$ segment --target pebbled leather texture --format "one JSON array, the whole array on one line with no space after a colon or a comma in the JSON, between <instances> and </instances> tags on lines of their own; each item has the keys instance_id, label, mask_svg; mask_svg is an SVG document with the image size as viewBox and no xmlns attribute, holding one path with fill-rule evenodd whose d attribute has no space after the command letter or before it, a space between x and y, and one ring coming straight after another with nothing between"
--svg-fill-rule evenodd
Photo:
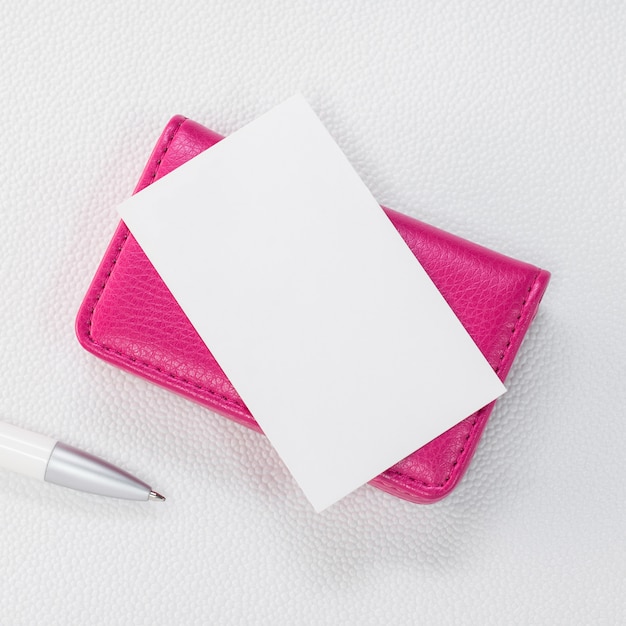
<instances>
[{"instance_id":1,"label":"pebbled leather texture","mask_svg":"<svg viewBox=\"0 0 626 626\"><path fill-rule=\"evenodd\" d=\"M163 505L99 498L0 471L0 624L10 626L180 626L589 626L623 624L626 613L626 483L624 479L626 320L621 306L626 279L626 2L477 2L230 0L60 2L5 2L0 22L4 147L0 160L2 235L0 270L0 419L62 440L125 468L168 496ZM366 485L321 514L315 513L264 436L87 353L74 338L75 316L119 220L114 208L131 193L165 123L176 111L227 135L297 91L307 98L380 203L553 272L549 287L507 377L508 392L497 402L466 474L450 496L430 506L417 506Z\"/></svg>"},{"instance_id":2,"label":"pebbled leather texture","mask_svg":"<svg viewBox=\"0 0 626 626\"><path fill-rule=\"evenodd\" d=\"M252 429L261 430L234 389L124 224L120 223L81 306L76 321L76 333L82 345L100 358L198 402ZM505 379L524 336L536 312L549 280L547 271L489 250L394 211L384 210L501 379ZM491 403L371 481L372 485L407 500L418 503L432 503L448 495L465 473L495 403ZM140 190L221 139L219 135L182 116L176 116L170 120L157 143L135 190Z\"/></svg>"}]
</instances>

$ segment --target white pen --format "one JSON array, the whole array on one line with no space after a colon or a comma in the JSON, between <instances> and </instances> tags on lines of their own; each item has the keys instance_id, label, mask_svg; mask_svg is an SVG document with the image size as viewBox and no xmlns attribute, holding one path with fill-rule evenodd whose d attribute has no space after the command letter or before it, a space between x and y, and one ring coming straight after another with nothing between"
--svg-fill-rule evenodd
<instances>
[{"instance_id":1,"label":"white pen","mask_svg":"<svg viewBox=\"0 0 626 626\"><path fill-rule=\"evenodd\" d=\"M41 480L70 488L95 494L133 500L146 500L164 501L164 497L130 474L99 458L44 435L34 433L0 421L0 467Z\"/></svg>"}]
</instances>

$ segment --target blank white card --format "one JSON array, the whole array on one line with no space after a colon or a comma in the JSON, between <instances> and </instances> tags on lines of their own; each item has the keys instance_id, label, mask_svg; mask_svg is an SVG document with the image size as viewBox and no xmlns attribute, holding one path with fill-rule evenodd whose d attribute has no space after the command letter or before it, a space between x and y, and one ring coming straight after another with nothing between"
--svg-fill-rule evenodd
<instances>
[{"instance_id":1,"label":"blank white card","mask_svg":"<svg viewBox=\"0 0 626 626\"><path fill-rule=\"evenodd\" d=\"M296 95L122 203L118 211L316 510L322 510L425 444L503 393L504 387L349 162L302 97Z\"/></svg>"}]
</instances>

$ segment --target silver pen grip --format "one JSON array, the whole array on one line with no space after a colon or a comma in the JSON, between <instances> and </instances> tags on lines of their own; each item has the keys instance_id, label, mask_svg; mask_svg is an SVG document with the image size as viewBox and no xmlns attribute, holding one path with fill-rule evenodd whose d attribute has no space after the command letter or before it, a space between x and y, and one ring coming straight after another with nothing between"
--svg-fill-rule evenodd
<instances>
[{"instance_id":1,"label":"silver pen grip","mask_svg":"<svg viewBox=\"0 0 626 626\"><path fill-rule=\"evenodd\" d=\"M99 458L58 441L52 452L47 465L44 480L48 482L78 490L101 495L132 500L141 500L156 499L150 487L130 474Z\"/></svg>"}]
</instances>

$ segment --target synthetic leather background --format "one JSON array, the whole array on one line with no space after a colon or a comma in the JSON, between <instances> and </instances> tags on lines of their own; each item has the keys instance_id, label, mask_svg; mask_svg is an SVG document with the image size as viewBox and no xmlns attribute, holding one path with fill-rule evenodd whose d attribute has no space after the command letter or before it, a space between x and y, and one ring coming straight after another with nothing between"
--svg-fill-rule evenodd
<instances>
[{"instance_id":1,"label":"synthetic leather background","mask_svg":"<svg viewBox=\"0 0 626 626\"><path fill-rule=\"evenodd\" d=\"M626 614L626 482L624 478L626 328L623 305L626 276L626 5L620 2L463 0L445 2L387 1L208 0L4 3L0 23L0 109L3 121L0 160L0 419L58 437L110 460L146 480L168 497L163 506L102 499L0 472L0 625L283 625L620 624ZM506 380L509 391L498 401L465 477L447 498L421 507L366 486L317 516L262 436L87 353L75 339L74 318L118 221L115 207L131 193L162 128L177 111L226 135L299 90L308 99L379 202L451 233L552 271L550 286Z\"/></svg>"},{"instance_id":2,"label":"synthetic leather background","mask_svg":"<svg viewBox=\"0 0 626 626\"><path fill-rule=\"evenodd\" d=\"M259 432L259 426L123 222L116 231L77 316L76 332L83 346L101 358L199 402ZM504 380L547 286L549 275L546 271L485 249L386 208L388 216L500 378ZM375 486L413 502L432 503L449 494L465 472L495 403L491 403L392 467L372 481ZM183 116L176 116L167 124L152 153L136 190L140 190L168 173L189 158L212 146L220 136ZM219 307L220 293L214 293L215 305Z\"/></svg>"}]
</instances>

